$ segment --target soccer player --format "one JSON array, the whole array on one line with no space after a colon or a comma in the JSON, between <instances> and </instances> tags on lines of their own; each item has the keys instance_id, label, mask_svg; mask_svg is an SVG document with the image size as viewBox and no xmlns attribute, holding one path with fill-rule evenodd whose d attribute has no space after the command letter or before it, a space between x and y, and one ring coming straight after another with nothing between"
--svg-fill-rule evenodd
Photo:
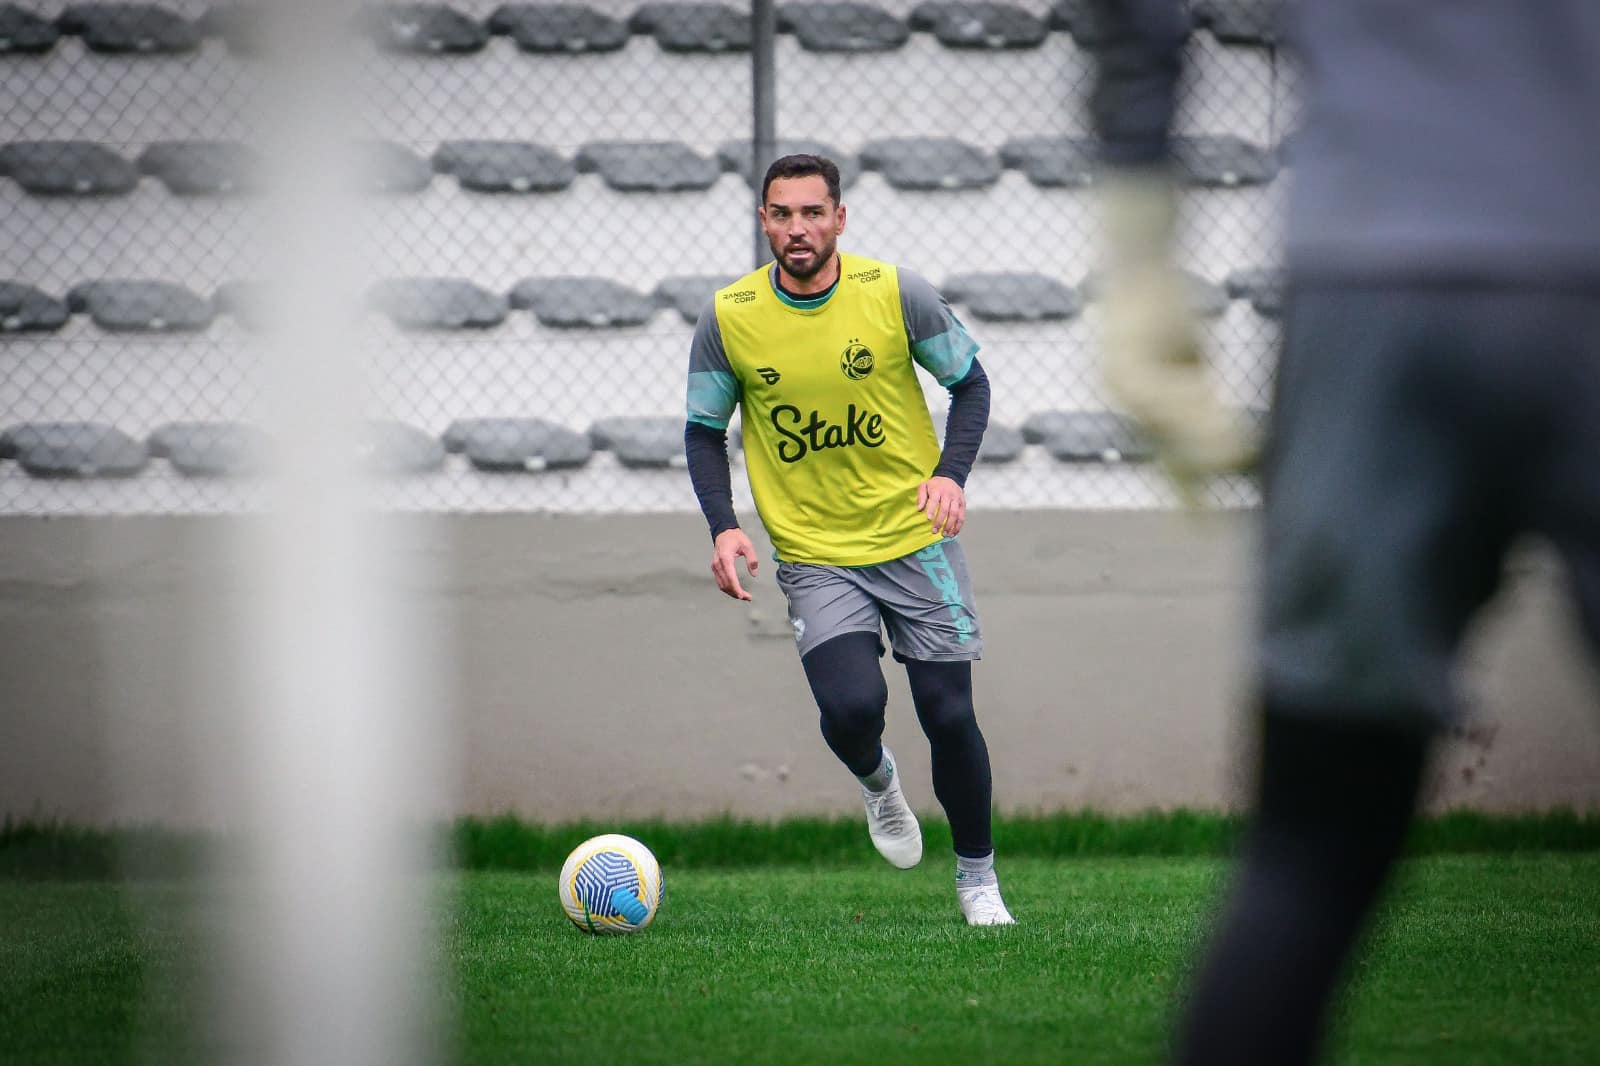
<instances>
[{"instance_id":1,"label":"soccer player","mask_svg":"<svg viewBox=\"0 0 1600 1066\"><path fill-rule=\"evenodd\" d=\"M1458 719L1450 679L1464 627L1495 590L1509 543L1523 532L1546 536L1568 561L1589 637L1600 643L1600 175L1593 134L1600 122L1600 5L1592 1L1308 0L1288 4L1290 33L1308 76L1287 225L1288 298L1276 396L1263 464L1264 525L1257 679L1262 735L1252 828L1181 1023L1181 1062L1297 1064L1314 1059L1337 980L1401 850L1433 738ZM1206 474L1234 466L1247 449L1210 394L1173 278L1169 252L1174 212L1168 134L1186 27L1179 0L1099 0L1103 45L1093 110L1105 157L1109 213L1108 382L1154 433L1188 495Z\"/></svg>"},{"instance_id":2,"label":"soccer player","mask_svg":"<svg viewBox=\"0 0 1600 1066\"><path fill-rule=\"evenodd\" d=\"M872 844L894 867L913 868L923 856L920 827L903 794L893 754L881 742L888 691L880 666L883 628L908 677L915 709L931 747L933 787L952 827L958 904L969 925L1012 924L993 866L990 758L972 706L971 665L983 647L966 561L957 536L966 521L964 486L987 424L990 389L973 340L932 285L910 271L836 250L846 219L837 165L815 155L790 155L774 162L764 176L758 215L776 260L718 291L699 319L690 354L685 441L690 475L713 538L712 572L719 590L736 600L751 600L737 573L741 557L752 577L758 570L755 549L733 512L725 430L736 409L741 412L744 456L757 510L776 550L778 578L827 745L861 783ZM915 369L918 364L950 392L950 404L942 452Z\"/></svg>"}]
</instances>

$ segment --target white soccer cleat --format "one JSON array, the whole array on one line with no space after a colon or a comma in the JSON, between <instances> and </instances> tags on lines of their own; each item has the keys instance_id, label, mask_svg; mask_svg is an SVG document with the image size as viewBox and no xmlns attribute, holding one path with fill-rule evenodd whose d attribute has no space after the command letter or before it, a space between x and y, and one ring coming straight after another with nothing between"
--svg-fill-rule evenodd
<instances>
[{"instance_id":1,"label":"white soccer cleat","mask_svg":"<svg viewBox=\"0 0 1600 1066\"><path fill-rule=\"evenodd\" d=\"M997 884L958 886L957 891L960 906L967 924L973 926L1015 925L1015 920L1006 907Z\"/></svg>"},{"instance_id":2,"label":"white soccer cleat","mask_svg":"<svg viewBox=\"0 0 1600 1066\"><path fill-rule=\"evenodd\" d=\"M923 852L919 823L904 799L897 767L886 790L875 792L862 787L870 837L877 850L892 865L903 870L915 867L920 861Z\"/></svg>"}]
</instances>

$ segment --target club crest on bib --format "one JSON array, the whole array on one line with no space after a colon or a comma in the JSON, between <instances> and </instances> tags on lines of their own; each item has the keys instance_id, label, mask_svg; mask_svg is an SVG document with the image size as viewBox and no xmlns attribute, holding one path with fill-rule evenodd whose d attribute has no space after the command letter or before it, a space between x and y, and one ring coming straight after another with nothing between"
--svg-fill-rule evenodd
<instances>
[{"instance_id":1,"label":"club crest on bib","mask_svg":"<svg viewBox=\"0 0 1600 1066\"><path fill-rule=\"evenodd\" d=\"M874 364L874 357L871 351L856 339L852 339L844 350L841 359L841 369L848 378L859 381L867 377L872 371Z\"/></svg>"}]
</instances>

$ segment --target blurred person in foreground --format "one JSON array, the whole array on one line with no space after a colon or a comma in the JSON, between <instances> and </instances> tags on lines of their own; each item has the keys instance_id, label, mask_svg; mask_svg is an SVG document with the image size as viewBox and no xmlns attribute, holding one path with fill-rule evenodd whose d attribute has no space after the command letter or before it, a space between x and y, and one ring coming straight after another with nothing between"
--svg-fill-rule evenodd
<instances>
[{"instance_id":1,"label":"blurred person in foreground","mask_svg":"<svg viewBox=\"0 0 1600 1066\"><path fill-rule=\"evenodd\" d=\"M1261 461L1264 500L1257 678L1262 740L1251 830L1179 1025L1180 1062L1301 1064L1317 1057L1330 999L1405 840L1433 738L1457 720L1451 674L1465 625L1496 589L1508 545L1523 532L1546 536L1568 562L1588 636L1600 641L1600 153L1600 5L1590 0L1308 0L1288 2L1286 28L1305 70L1303 124L1293 137L1294 171L1286 233L1287 303L1272 419ZM1176 203L1168 138L1188 21L1180 0L1095 0L1104 40L1092 109L1107 175L1107 386L1149 428L1184 499L1197 501L1206 476L1240 468L1252 449L1211 391L1173 271L1171 252Z\"/></svg>"},{"instance_id":2,"label":"blurred person in foreground","mask_svg":"<svg viewBox=\"0 0 1600 1066\"><path fill-rule=\"evenodd\" d=\"M920 826L906 801L892 753L881 742L888 691L880 665L882 628L906 669L916 713L931 746L933 787L950 823L955 851L957 904L969 925L1007 925L1014 921L999 892L991 835L991 768L973 705L970 664L981 655L982 638L959 534L965 521L964 485L987 427L990 389L975 342L931 284L907 270L836 250L846 220L837 165L815 155L790 155L773 162L764 177L758 214L775 259L717 292L699 319L689 357L685 443L690 475L714 540L712 570L719 590L737 600L751 600L738 575L740 557L754 577L757 552L733 512L726 437L729 419L740 410L747 470L758 512L771 539L802 665L819 709L824 740L862 785L871 842L891 865L912 868L922 857ZM941 451L915 367L920 366L950 392L950 407Z\"/></svg>"}]
</instances>

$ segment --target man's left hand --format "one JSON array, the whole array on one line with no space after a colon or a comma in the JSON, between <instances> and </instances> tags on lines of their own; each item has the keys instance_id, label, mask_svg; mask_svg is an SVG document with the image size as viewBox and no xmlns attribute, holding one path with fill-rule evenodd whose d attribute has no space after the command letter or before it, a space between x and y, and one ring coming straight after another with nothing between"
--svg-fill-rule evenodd
<instances>
[{"instance_id":1,"label":"man's left hand","mask_svg":"<svg viewBox=\"0 0 1600 1066\"><path fill-rule=\"evenodd\" d=\"M951 478L938 476L926 480L918 486L917 510L927 515L935 532L949 537L959 533L964 523L966 507L963 488Z\"/></svg>"}]
</instances>

